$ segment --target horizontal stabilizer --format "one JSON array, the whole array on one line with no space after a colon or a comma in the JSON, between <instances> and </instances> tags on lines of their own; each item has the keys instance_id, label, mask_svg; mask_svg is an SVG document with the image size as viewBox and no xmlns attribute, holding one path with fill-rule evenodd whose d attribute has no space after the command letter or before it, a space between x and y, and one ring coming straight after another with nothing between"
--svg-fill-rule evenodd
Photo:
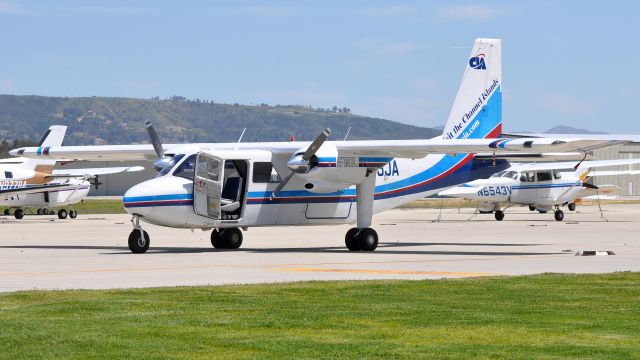
<instances>
[{"instance_id":1,"label":"horizontal stabilizer","mask_svg":"<svg viewBox=\"0 0 640 360\"><path fill-rule=\"evenodd\" d=\"M474 187L470 186L458 186L451 188L447 189L438 193L439 196L445 196L452 197L465 198L471 195L477 195L479 191L481 191L485 186Z\"/></svg>"}]
</instances>

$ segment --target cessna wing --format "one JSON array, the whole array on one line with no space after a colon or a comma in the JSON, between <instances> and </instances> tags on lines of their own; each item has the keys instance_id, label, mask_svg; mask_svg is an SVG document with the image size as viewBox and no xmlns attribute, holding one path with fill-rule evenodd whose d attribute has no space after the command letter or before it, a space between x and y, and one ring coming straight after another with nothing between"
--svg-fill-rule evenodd
<instances>
[{"instance_id":1,"label":"cessna wing","mask_svg":"<svg viewBox=\"0 0 640 360\"><path fill-rule=\"evenodd\" d=\"M620 159L618 160L598 160L578 162L556 162L544 163L522 164L514 164L510 170L519 171L536 171L553 170L574 169L578 164L580 169L590 169L600 167L619 166L640 164L640 159ZM622 175L620 174L611 174L614 175ZM596 171L599 173L604 171ZM623 173L628 175L628 172Z\"/></svg>"},{"instance_id":2,"label":"cessna wing","mask_svg":"<svg viewBox=\"0 0 640 360\"><path fill-rule=\"evenodd\" d=\"M46 177L60 178L83 177L93 177L99 175L105 175L119 173L124 172L124 173L141 171L145 168L141 166L132 166L130 167L116 167L94 168L66 169L57 169L53 171L51 175Z\"/></svg>"},{"instance_id":3,"label":"cessna wing","mask_svg":"<svg viewBox=\"0 0 640 360\"><path fill-rule=\"evenodd\" d=\"M587 176L590 177L610 176L631 175L638 175L640 174L640 170L618 170L602 171L598 170L600 171L590 171Z\"/></svg>"},{"instance_id":4,"label":"cessna wing","mask_svg":"<svg viewBox=\"0 0 640 360\"><path fill-rule=\"evenodd\" d=\"M530 153L587 152L597 149L626 143L626 141L555 138L488 139L436 139L423 140L379 140L326 142L325 145L335 146L340 156L378 156L396 158L422 158L429 154L455 154L478 153ZM151 160L157 158L157 154L152 145L102 145L95 146L28 147L12 150L11 155L36 159L41 158L64 160ZM164 154L176 154L183 150L235 150L259 149L270 151L276 155L291 155L298 151L309 147L312 142L265 142L261 143L163 144Z\"/></svg>"}]
</instances>

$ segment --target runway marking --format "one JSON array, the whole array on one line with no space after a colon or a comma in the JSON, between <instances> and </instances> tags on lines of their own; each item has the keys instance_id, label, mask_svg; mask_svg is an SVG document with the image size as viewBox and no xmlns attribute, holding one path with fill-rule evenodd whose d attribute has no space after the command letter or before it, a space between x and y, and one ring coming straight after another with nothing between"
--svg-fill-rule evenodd
<instances>
[{"instance_id":1,"label":"runway marking","mask_svg":"<svg viewBox=\"0 0 640 360\"><path fill-rule=\"evenodd\" d=\"M353 273L376 274L405 275L416 275L449 276L469 277L490 276L494 276L507 275L502 273L486 272L463 272L441 271L421 271L401 270L379 269L341 269L319 268L282 268L277 270L283 271L306 272L344 273Z\"/></svg>"}]
</instances>

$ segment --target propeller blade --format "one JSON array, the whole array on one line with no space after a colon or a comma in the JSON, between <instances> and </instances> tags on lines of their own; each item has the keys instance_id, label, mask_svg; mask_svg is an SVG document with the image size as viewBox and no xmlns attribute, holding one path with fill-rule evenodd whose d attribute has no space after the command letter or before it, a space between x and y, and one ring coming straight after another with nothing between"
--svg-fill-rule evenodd
<instances>
[{"instance_id":1,"label":"propeller blade","mask_svg":"<svg viewBox=\"0 0 640 360\"><path fill-rule=\"evenodd\" d=\"M164 152L161 141L160 140L150 120L146 120L145 123L150 140L158 157L158 159L160 159L164 158Z\"/></svg>"},{"instance_id":2,"label":"propeller blade","mask_svg":"<svg viewBox=\"0 0 640 360\"><path fill-rule=\"evenodd\" d=\"M318 150L326 140L331 133L331 132L330 128L326 128L311 144L305 152L303 156L303 160L308 161Z\"/></svg>"},{"instance_id":3,"label":"propeller blade","mask_svg":"<svg viewBox=\"0 0 640 360\"><path fill-rule=\"evenodd\" d=\"M291 172L287 177L280 182L276 188L272 193L270 197L271 200L273 200L286 185L289 181L295 174L294 172Z\"/></svg>"}]
</instances>

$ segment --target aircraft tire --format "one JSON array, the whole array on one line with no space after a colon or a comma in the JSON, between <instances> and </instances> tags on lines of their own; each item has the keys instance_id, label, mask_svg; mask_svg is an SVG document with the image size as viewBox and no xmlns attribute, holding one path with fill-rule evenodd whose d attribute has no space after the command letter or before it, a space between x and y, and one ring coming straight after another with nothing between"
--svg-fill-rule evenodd
<instances>
[{"instance_id":1,"label":"aircraft tire","mask_svg":"<svg viewBox=\"0 0 640 360\"><path fill-rule=\"evenodd\" d=\"M361 246L362 251L366 251L369 252L373 251L377 248L378 244L378 234L374 229L370 228L364 228L366 229L361 229L357 236Z\"/></svg>"},{"instance_id":2,"label":"aircraft tire","mask_svg":"<svg viewBox=\"0 0 640 360\"><path fill-rule=\"evenodd\" d=\"M73 219L75 219L77 216L77 211L73 210L70 210L69 213L69 217Z\"/></svg>"},{"instance_id":3,"label":"aircraft tire","mask_svg":"<svg viewBox=\"0 0 640 360\"><path fill-rule=\"evenodd\" d=\"M9 216L11 214L10 209L6 209L5 208L4 213L5 216Z\"/></svg>"},{"instance_id":4,"label":"aircraft tire","mask_svg":"<svg viewBox=\"0 0 640 360\"><path fill-rule=\"evenodd\" d=\"M226 248L225 244L226 245L222 235L217 229L214 229L211 234L210 238L212 246L217 249L222 249Z\"/></svg>"},{"instance_id":5,"label":"aircraft tire","mask_svg":"<svg viewBox=\"0 0 640 360\"><path fill-rule=\"evenodd\" d=\"M568 209L573 212L573 210L574 212L576 208L576 204L575 203L571 203L569 204L568 205Z\"/></svg>"},{"instance_id":6,"label":"aircraft tire","mask_svg":"<svg viewBox=\"0 0 640 360\"><path fill-rule=\"evenodd\" d=\"M230 249L238 249L242 245L243 239L242 231L238 228L228 228L223 230L221 234L225 244L225 248Z\"/></svg>"},{"instance_id":7,"label":"aircraft tire","mask_svg":"<svg viewBox=\"0 0 640 360\"><path fill-rule=\"evenodd\" d=\"M359 240L355 235L358 233L358 229L354 227L347 231L346 235L345 236L345 244L349 251L360 251L362 250L362 246Z\"/></svg>"},{"instance_id":8,"label":"aircraft tire","mask_svg":"<svg viewBox=\"0 0 640 360\"><path fill-rule=\"evenodd\" d=\"M64 209L60 209L58 212L58 218L61 219L66 219L68 214L66 210Z\"/></svg>"},{"instance_id":9,"label":"aircraft tire","mask_svg":"<svg viewBox=\"0 0 640 360\"><path fill-rule=\"evenodd\" d=\"M14 217L17 219L22 219L24 216L24 210L20 209L16 209L14 212Z\"/></svg>"},{"instance_id":10,"label":"aircraft tire","mask_svg":"<svg viewBox=\"0 0 640 360\"><path fill-rule=\"evenodd\" d=\"M495 213L495 218L497 221L501 221L503 220L505 215L503 211L501 210L497 210Z\"/></svg>"},{"instance_id":11,"label":"aircraft tire","mask_svg":"<svg viewBox=\"0 0 640 360\"><path fill-rule=\"evenodd\" d=\"M140 233L141 231L137 229L133 229L129 236L128 241L128 245L131 252L135 254L145 253L148 249L150 244L150 239L148 234L146 231L142 231L143 235L142 237Z\"/></svg>"},{"instance_id":12,"label":"aircraft tire","mask_svg":"<svg viewBox=\"0 0 640 360\"><path fill-rule=\"evenodd\" d=\"M37 209L36 213L38 214L36 215L42 215L44 214L44 210L42 209Z\"/></svg>"},{"instance_id":13,"label":"aircraft tire","mask_svg":"<svg viewBox=\"0 0 640 360\"><path fill-rule=\"evenodd\" d=\"M564 217L564 212L561 210L556 210L554 214L554 217L556 221L562 221Z\"/></svg>"},{"instance_id":14,"label":"aircraft tire","mask_svg":"<svg viewBox=\"0 0 640 360\"><path fill-rule=\"evenodd\" d=\"M528 207L530 211L535 211L536 210L535 206L529 205L529 207Z\"/></svg>"},{"instance_id":15,"label":"aircraft tire","mask_svg":"<svg viewBox=\"0 0 640 360\"><path fill-rule=\"evenodd\" d=\"M539 210L537 211L541 214L546 214L547 212L547 210Z\"/></svg>"}]
</instances>

